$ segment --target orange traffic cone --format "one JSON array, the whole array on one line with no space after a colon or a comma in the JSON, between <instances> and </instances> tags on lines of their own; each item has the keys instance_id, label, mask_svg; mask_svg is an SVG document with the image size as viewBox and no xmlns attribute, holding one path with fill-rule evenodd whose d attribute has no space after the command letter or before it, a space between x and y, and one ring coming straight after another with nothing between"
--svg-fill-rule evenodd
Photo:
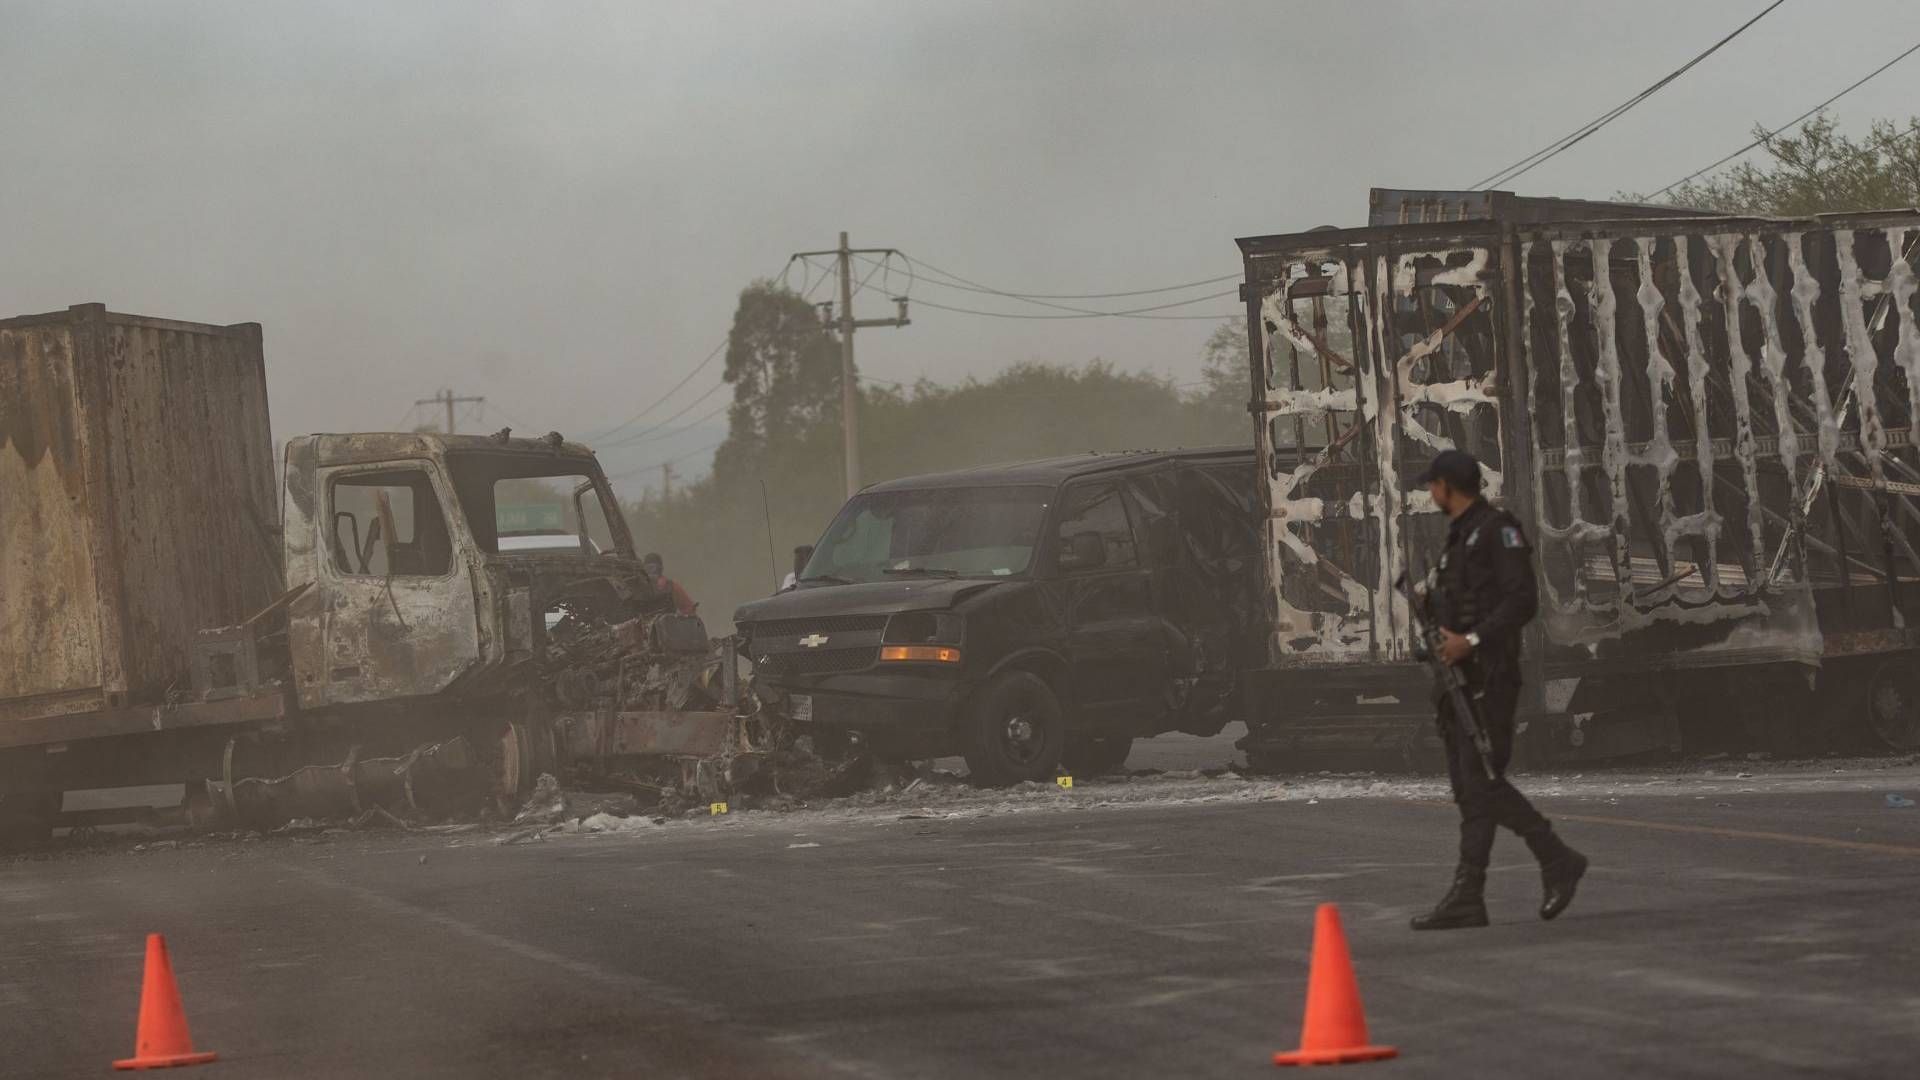
<instances>
[{"instance_id":1,"label":"orange traffic cone","mask_svg":"<svg viewBox=\"0 0 1920 1080\"><path fill-rule=\"evenodd\" d=\"M1275 1065L1310 1065L1352 1063L1392 1058L1398 1055L1394 1047L1370 1045L1364 1013L1337 907L1332 904L1321 904L1317 912L1312 958L1300 1049L1274 1054Z\"/></svg>"},{"instance_id":2,"label":"orange traffic cone","mask_svg":"<svg viewBox=\"0 0 1920 1080\"><path fill-rule=\"evenodd\" d=\"M194 1051L163 935L148 934L141 1004L138 1022L135 1057L113 1062L114 1068L124 1070L159 1068L207 1063L216 1060L216 1053Z\"/></svg>"}]
</instances>

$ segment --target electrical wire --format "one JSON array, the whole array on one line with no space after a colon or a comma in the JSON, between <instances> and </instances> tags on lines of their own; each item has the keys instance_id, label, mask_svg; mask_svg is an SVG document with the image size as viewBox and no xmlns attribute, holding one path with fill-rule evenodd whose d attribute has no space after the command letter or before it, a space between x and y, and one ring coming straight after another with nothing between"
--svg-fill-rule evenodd
<instances>
[{"instance_id":1,"label":"electrical wire","mask_svg":"<svg viewBox=\"0 0 1920 1080\"><path fill-rule=\"evenodd\" d=\"M661 468L664 465L671 465L695 456L715 450L724 445L725 439L675 457L618 472L607 477L609 481L618 480Z\"/></svg>"},{"instance_id":2,"label":"electrical wire","mask_svg":"<svg viewBox=\"0 0 1920 1080\"><path fill-rule=\"evenodd\" d=\"M610 449L630 445L647 440L647 436L672 423L729 385L723 381L717 383L704 393L693 399L672 415L644 429L614 441L597 440L592 443L596 449Z\"/></svg>"},{"instance_id":3,"label":"electrical wire","mask_svg":"<svg viewBox=\"0 0 1920 1080\"><path fill-rule=\"evenodd\" d=\"M902 253L901 258L912 268L920 266L954 280L945 282L934 278L915 278L931 285L974 293L1004 297L1072 314L1054 315L996 312L940 304L932 301L916 300L924 305L942 310L993 317L1018 318L1070 318L1115 317L1218 320L1241 317L1236 315L1177 316L1149 314L1234 294L1234 289L1167 303L1117 311L1093 309L1055 303L1032 296L992 288L913 258ZM1238 279L1237 274L1201 282L1152 290L1138 290L1130 295L1148 295ZM910 286L907 296L914 300Z\"/></svg>"},{"instance_id":4,"label":"electrical wire","mask_svg":"<svg viewBox=\"0 0 1920 1080\"><path fill-rule=\"evenodd\" d=\"M726 339L722 339L702 360L668 391L655 397L646 407L615 426L585 439L589 443L601 442L641 420L663 404L709 366L725 349L728 343Z\"/></svg>"},{"instance_id":5,"label":"electrical wire","mask_svg":"<svg viewBox=\"0 0 1920 1080\"><path fill-rule=\"evenodd\" d=\"M953 306L918 298L913 301L917 305L956 313L999 318L1037 320L1059 320L1116 317L1167 319L1221 320L1244 317L1242 313L1218 315L1157 315L1149 313L1236 294L1237 290L1227 290L1185 301L1121 311L1085 311L1064 314L999 312Z\"/></svg>"},{"instance_id":6,"label":"electrical wire","mask_svg":"<svg viewBox=\"0 0 1920 1080\"><path fill-rule=\"evenodd\" d=\"M1657 197L1693 180L1762 145L1785 131L1798 127L1812 117L1920 49L1919 41L1839 92L1803 113L1788 123L1765 133L1739 149L1692 173L1652 193L1649 198Z\"/></svg>"},{"instance_id":7,"label":"electrical wire","mask_svg":"<svg viewBox=\"0 0 1920 1080\"><path fill-rule=\"evenodd\" d=\"M922 259L914 259L904 254L900 257L911 266L916 265L963 284L950 286L1004 297L1028 300L1085 300L1133 297L1180 291L1240 279L1241 275L1237 273L1170 286L1117 292L1086 294L1052 294L1014 291L995 289L938 267Z\"/></svg>"},{"instance_id":8,"label":"electrical wire","mask_svg":"<svg viewBox=\"0 0 1920 1080\"><path fill-rule=\"evenodd\" d=\"M632 437L607 448L616 449L664 440L684 434L697 428L725 412L732 407L732 401L724 401L718 406L678 427L642 437Z\"/></svg>"},{"instance_id":9,"label":"electrical wire","mask_svg":"<svg viewBox=\"0 0 1920 1080\"><path fill-rule=\"evenodd\" d=\"M622 431L647 416L661 406L705 369L724 352L730 340L730 335L724 338L689 372L663 394L657 396L645 407L619 424L583 439L590 444L602 441ZM792 263L791 257L783 267L778 277L783 280ZM803 295L810 295L813 288L817 288L818 282L803 291ZM810 262L807 269L812 270Z\"/></svg>"},{"instance_id":10,"label":"electrical wire","mask_svg":"<svg viewBox=\"0 0 1920 1080\"><path fill-rule=\"evenodd\" d=\"M1473 185L1472 190L1486 190L1498 184L1509 183L1582 141L1617 119L1703 61L1783 4L1786 0L1775 0L1769 5L1704 51L1637 94L1566 135Z\"/></svg>"},{"instance_id":11,"label":"electrical wire","mask_svg":"<svg viewBox=\"0 0 1920 1080\"><path fill-rule=\"evenodd\" d=\"M492 412L511 425L517 430L528 432L533 430L534 426L508 414L496 406L484 403L480 406L481 410L480 417L484 428L488 412Z\"/></svg>"}]
</instances>

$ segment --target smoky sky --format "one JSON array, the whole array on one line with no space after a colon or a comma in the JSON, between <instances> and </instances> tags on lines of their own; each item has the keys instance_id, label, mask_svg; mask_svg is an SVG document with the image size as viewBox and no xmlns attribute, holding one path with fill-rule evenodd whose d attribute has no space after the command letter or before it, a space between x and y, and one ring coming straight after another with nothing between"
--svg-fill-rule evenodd
<instances>
[{"instance_id":1,"label":"smoky sky","mask_svg":"<svg viewBox=\"0 0 1920 1080\"><path fill-rule=\"evenodd\" d=\"M885 3L0 3L0 314L23 314L99 300L118 310L199 321L264 323L275 437L317 430L385 429L424 418L411 404L445 386L489 399L464 425L591 434L651 404L723 338L738 289L850 230L855 245L890 246L1000 289L1073 294L1152 287L1237 272L1236 236L1361 223L1369 186L1463 187L1593 117L1676 66L1764 6L1743 2L1499 3ZM1528 193L1594 197L1657 188L1743 144L1754 123L1781 124L1920 38L1920 7L1896 0L1838 5L1793 0L1645 105L1513 186ZM860 368L875 379L953 381L1025 360L1106 362L1192 381L1209 322L991 319L918 308L910 328L859 333ZM1918 111L1920 58L1882 76L1833 110L1847 128ZM606 452L615 473L700 448L724 433L719 418L699 429ZM1046 310L920 283L915 297L965 307L1040 313ZM900 278L876 279L855 305L861 318L889 315ZM717 364L649 418L663 418L719 380ZM1182 310L1231 314L1231 297Z\"/></svg>"}]
</instances>

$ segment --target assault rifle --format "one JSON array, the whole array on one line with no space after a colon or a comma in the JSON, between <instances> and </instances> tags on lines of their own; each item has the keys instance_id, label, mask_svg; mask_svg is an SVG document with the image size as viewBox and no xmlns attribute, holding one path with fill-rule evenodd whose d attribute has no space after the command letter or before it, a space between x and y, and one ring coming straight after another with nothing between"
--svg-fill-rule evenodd
<instances>
[{"instance_id":1,"label":"assault rifle","mask_svg":"<svg viewBox=\"0 0 1920 1080\"><path fill-rule=\"evenodd\" d=\"M1395 585L1405 593L1413 619L1413 656L1430 667L1445 690L1456 722L1464 735L1471 739L1487 777L1494 780L1499 779L1499 771L1494 767L1491 741L1475 710L1462 673L1458 667L1449 664L1438 654L1443 637L1432 608L1431 577L1417 588L1403 570Z\"/></svg>"}]
</instances>

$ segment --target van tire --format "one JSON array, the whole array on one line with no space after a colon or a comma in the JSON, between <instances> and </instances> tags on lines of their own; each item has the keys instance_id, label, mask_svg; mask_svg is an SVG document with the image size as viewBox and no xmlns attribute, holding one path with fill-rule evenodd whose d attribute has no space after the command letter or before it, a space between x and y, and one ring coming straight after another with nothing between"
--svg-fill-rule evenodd
<instances>
[{"instance_id":1,"label":"van tire","mask_svg":"<svg viewBox=\"0 0 1920 1080\"><path fill-rule=\"evenodd\" d=\"M1068 740L1062 758L1062 765L1070 774L1096 776L1116 772L1123 767L1129 755L1134 740L1128 736L1109 736L1105 737L1077 736Z\"/></svg>"},{"instance_id":2,"label":"van tire","mask_svg":"<svg viewBox=\"0 0 1920 1080\"><path fill-rule=\"evenodd\" d=\"M963 713L959 740L973 786L1002 787L1022 782L1051 780L1057 773L1065 741L1062 709L1051 687L1038 676L1026 671L1009 671L991 678L973 696Z\"/></svg>"}]
</instances>

